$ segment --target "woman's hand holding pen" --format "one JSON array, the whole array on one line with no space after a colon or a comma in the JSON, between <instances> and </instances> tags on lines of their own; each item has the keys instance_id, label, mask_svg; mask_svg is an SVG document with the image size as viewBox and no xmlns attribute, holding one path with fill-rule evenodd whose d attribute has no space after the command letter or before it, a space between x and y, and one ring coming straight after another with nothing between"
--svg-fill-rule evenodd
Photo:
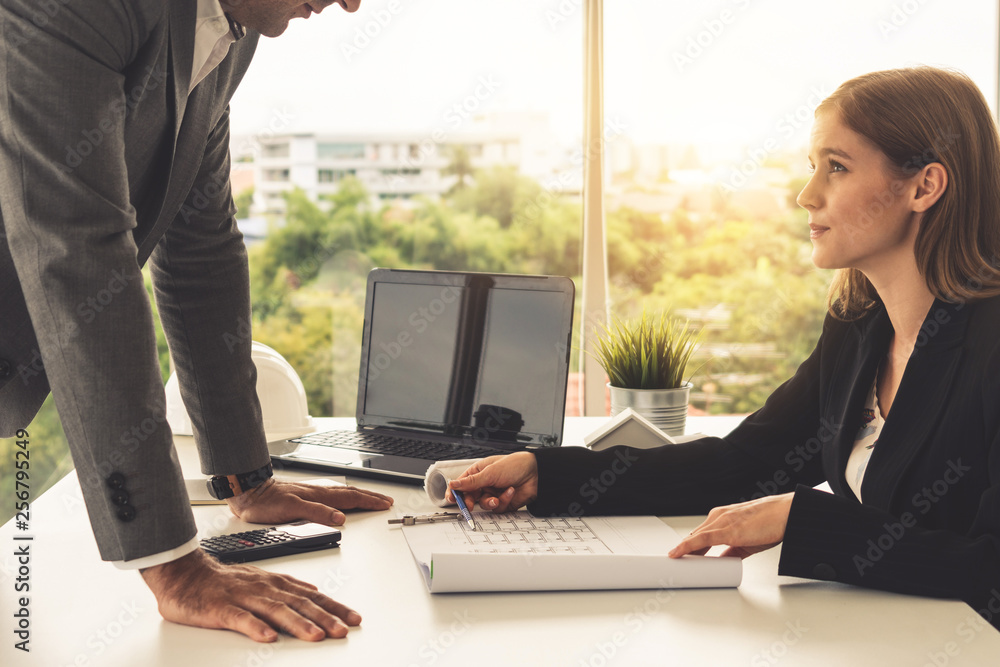
<instances>
[{"instance_id":1,"label":"woman's hand holding pen","mask_svg":"<svg viewBox=\"0 0 1000 667\"><path fill-rule=\"evenodd\" d=\"M724 545L728 547L721 555L743 558L775 546L783 540L794 493L788 493L742 503L714 508L703 522L668 554L674 558L689 554L701 555L714 545ZM477 461L458 477L449 483L448 500L454 502L451 489L461 491L468 504L478 503L482 508L500 513L517 509L537 498L538 475L536 458L529 452L520 452L511 455L490 457Z\"/></svg>"},{"instance_id":2,"label":"woman's hand holding pen","mask_svg":"<svg viewBox=\"0 0 1000 667\"><path fill-rule=\"evenodd\" d=\"M720 556L736 556L744 558L777 545L783 540L794 493L781 494L737 504L718 507L710 511L705 521L680 542L668 555L674 559L687 554L703 555L710 547L717 545L729 545Z\"/></svg>"},{"instance_id":3,"label":"woman's hand holding pen","mask_svg":"<svg viewBox=\"0 0 1000 667\"><path fill-rule=\"evenodd\" d=\"M519 452L510 455L488 457L478 461L471 466L458 478L449 482L448 500L454 502L451 489L461 491L467 504L478 503L482 508L500 513L515 510L532 501L537 496L538 482L537 464L534 455L529 452Z\"/></svg>"}]
</instances>

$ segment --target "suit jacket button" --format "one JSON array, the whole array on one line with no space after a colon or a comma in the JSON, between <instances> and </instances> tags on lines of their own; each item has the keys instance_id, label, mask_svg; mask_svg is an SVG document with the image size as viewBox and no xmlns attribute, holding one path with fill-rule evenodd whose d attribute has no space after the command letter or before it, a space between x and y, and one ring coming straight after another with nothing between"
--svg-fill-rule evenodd
<instances>
[{"instance_id":1,"label":"suit jacket button","mask_svg":"<svg viewBox=\"0 0 1000 667\"><path fill-rule=\"evenodd\" d=\"M12 371L12 367L9 361L5 359L0 359L0 379L5 379L10 377Z\"/></svg>"},{"instance_id":2,"label":"suit jacket button","mask_svg":"<svg viewBox=\"0 0 1000 667\"><path fill-rule=\"evenodd\" d=\"M124 506L128 504L129 499L129 495L126 491L119 489L111 494L111 500L113 504L120 506Z\"/></svg>"},{"instance_id":3,"label":"suit jacket button","mask_svg":"<svg viewBox=\"0 0 1000 667\"><path fill-rule=\"evenodd\" d=\"M122 489L125 484L125 476L118 472L114 472L106 478L106 482L109 487L113 489Z\"/></svg>"},{"instance_id":4,"label":"suit jacket button","mask_svg":"<svg viewBox=\"0 0 1000 667\"><path fill-rule=\"evenodd\" d=\"M837 575L836 570L830 565L825 563L821 563L814 566L812 572L814 578L821 580L835 580Z\"/></svg>"},{"instance_id":5,"label":"suit jacket button","mask_svg":"<svg viewBox=\"0 0 1000 667\"><path fill-rule=\"evenodd\" d=\"M133 506L126 504L119 507L117 514L119 519L124 522L128 522L134 519L136 515L136 511Z\"/></svg>"}]
</instances>

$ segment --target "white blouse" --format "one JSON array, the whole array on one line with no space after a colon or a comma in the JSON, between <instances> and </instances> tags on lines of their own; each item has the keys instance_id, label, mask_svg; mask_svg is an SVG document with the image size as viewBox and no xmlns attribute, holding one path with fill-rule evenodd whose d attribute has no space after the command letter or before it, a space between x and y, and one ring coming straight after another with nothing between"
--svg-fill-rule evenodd
<instances>
[{"instance_id":1,"label":"white blouse","mask_svg":"<svg viewBox=\"0 0 1000 667\"><path fill-rule=\"evenodd\" d=\"M877 382L877 377L868 395L863 412L863 422L856 437L854 447L848 460L846 471L846 480L860 501L861 499L861 486L869 459L880 435L884 422L878 405L876 388Z\"/></svg>"}]
</instances>

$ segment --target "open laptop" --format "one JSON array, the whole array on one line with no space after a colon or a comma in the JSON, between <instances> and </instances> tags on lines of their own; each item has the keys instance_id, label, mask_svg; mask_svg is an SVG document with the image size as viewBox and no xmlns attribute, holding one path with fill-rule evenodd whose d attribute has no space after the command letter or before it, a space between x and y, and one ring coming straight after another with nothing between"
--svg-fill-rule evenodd
<instances>
[{"instance_id":1,"label":"open laptop","mask_svg":"<svg viewBox=\"0 0 1000 667\"><path fill-rule=\"evenodd\" d=\"M408 270L374 269L368 275L356 414L357 430L324 432L269 444L273 461L280 464L422 484L427 468L437 460L465 459L561 444L570 354L575 287L571 280L563 277Z\"/></svg>"}]
</instances>

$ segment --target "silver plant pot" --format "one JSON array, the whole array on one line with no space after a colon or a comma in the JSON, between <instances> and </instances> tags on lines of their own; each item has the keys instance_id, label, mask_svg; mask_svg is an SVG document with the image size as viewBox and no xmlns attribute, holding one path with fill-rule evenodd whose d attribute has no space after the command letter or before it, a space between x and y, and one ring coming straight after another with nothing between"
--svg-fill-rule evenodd
<instances>
[{"instance_id":1,"label":"silver plant pot","mask_svg":"<svg viewBox=\"0 0 1000 667\"><path fill-rule=\"evenodd\" d=\"M689 382L679 388L665 389L633 389L616 387L608 383L611 401L611 415L615 416L626 408L631 408L669 435L684 435L690 391L693 385Z\"/></svg>"}]
</instances>

